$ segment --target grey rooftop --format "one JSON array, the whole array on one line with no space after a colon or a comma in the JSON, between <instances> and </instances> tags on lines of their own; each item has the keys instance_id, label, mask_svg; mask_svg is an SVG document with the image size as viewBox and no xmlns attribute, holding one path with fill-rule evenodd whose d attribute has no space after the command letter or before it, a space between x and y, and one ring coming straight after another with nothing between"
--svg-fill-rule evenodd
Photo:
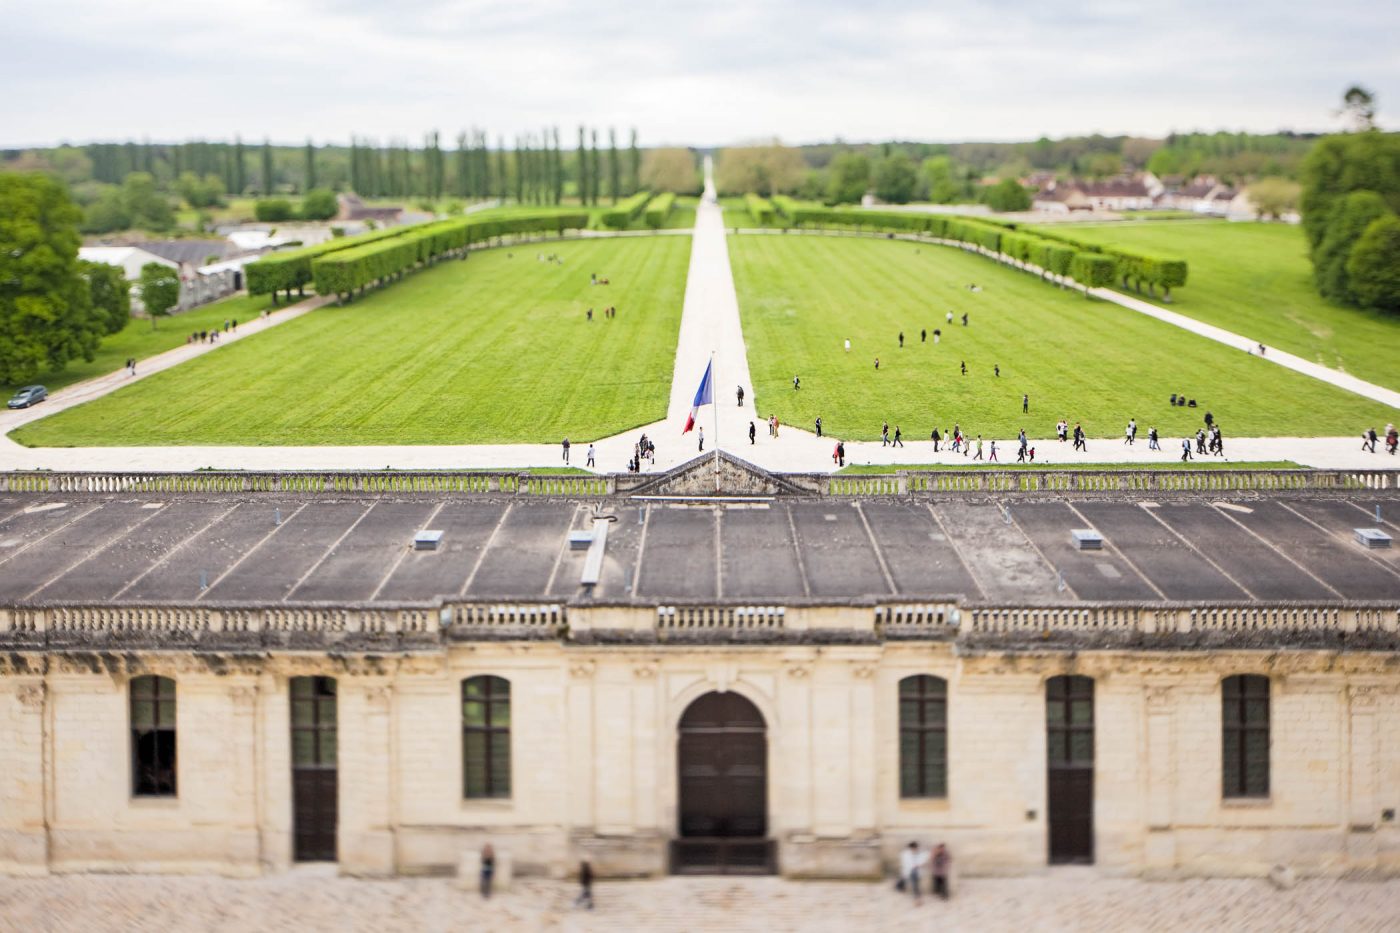
<instances>
[{"instance_id":1,"label":"grey rooftop","mask_svg":"<svg viewBox=\"0 0 1400 933\"><path fill-rule=\"evenodd\" d=\"M545 499L441 493L409 495L250 494L0 494L0 606L50 605L421 604L442 600L679 604L953 600L966 604L1050 606L1084 603L1260 603L1400 600L1400 549L1368 549L1355 538L1358 527L1398 531L1400 493L1362 490L1352 494L1133 499L1083 495L965 499L865 497L663 501L615 497ZM570 548L570 533L592 530L599 515L611 518L595 586L581 583L590 551ZM1092 528L1103 537L1103 550L1079 550L1071 532ZM444 533L437 550L414 550L414 536L426 528Z\"/></svg>"}]
</instances>

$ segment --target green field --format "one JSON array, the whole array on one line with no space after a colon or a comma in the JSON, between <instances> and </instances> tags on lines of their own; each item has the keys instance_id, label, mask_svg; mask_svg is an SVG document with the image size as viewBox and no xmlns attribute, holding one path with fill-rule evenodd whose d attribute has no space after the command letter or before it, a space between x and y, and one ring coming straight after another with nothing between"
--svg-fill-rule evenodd
<instances>
[{"instance_id":1,"label":"green field","mask_svg":"<svg viewBox=\"0 0 1400 933\"><path fill-rule=\"evenodd\" d=\"M256 296L237 295L229 298L161 319L154 330L149 319L131 319L122 331L104 338L92 361L74 360L61 371L44 373L32 381L44 385L51 392L63 387L120 370L128 358L143 359L184 344L192 331L219 329L226 318L247 321L256 318L264 308L271 307L270 296ZM0 391L11 392L18 386L0 384Z\"/></svg>"},{"instance_id":2,"label":"green field","mask_svg":"<svg viewBox=\"0 0 1400 933\"><path fill-rule=\"evenodd\" d=\"M662 418L667 407L690 248L688 236L536 244L476 253L468 260L440 264L343 307L328 307L13 432L14 439L29 446L441 444L588 441ZM585 307L617 306L617 318L585 321ZM589 286L590 272L610 278L610 286ZM560 255L565 265L537 261L538 253Z\"/></svg>"},{"instance_id":3,"label":"green field","mask_svg":"<svg viewBox=\"0 0 1400 933\"><path fill-rule=\"evenodd\" d=\"M1091 242L1142 248L1184 257L1189 263L1189 284L1174 292L1170 309L1392 389L1400 389L1400 316L1335 305L1322 299L1315 291L1305 237L1300 227L1282 224L1206 222L1064 224L1048 229Z\"/></svg>"},{"instance_id":4,"label":"green field","mask_svg":"<svg viewBox=\"0 0 1400 933\"><path fill-rule=\"evenodd\" d=\"M729 240L758 414L806 428L821 414L826 434L851 439L878 439L882 418L902 427L907 439L926 439L935 425L945 432L957 421L968 436L1010 438L1023 426L1031 436L1051 436L1058 417L1081 422L1090 437L1119 437L1129 417L1137 418L1141 439L1154 424L1165 442L1196 430L1207 410L1220 421L1229 448L1229 437L1354 435L1398 417L1386 407L1139 314L1040 281L1037 277L954 249L896 241L800 236L738 236ZM1199 408L1170 407L1168 399L1174 391L1198 399ZM945 312L970 313L970 327L946 323ZM1031 415L1021 414L1022 392L1030 395ZM942 344L934 346L933 329L943 330ZM793 375L801 375L801 391L792 390ZM928 343L920 343L920 328L929 330ZM896 340L901 329L907 339L902 350Z\"/></svg>"}]
</instances>

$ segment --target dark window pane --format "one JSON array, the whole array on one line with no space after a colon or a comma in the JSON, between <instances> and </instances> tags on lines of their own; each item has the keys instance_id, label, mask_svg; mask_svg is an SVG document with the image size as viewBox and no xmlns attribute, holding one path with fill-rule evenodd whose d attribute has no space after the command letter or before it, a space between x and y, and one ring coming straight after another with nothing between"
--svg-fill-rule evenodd
<instances>
[{"instance_id":1,"label":"dark window pane","mask_svg":"<svg viewBox=\"0 0 1400 933\"><path fill-rule=\"evenodd\" d=\"M1268 699L1250 699L1245 702L1245 722L1252 724L1263 724L1268 722Z\"/></svg>"},{"instance_id":2,"label":"dark window pane","mask_svg":"<svg viewBox=\"0 0 1400 933\"><path fill-rule=\"evenodd\" d=\"M899 706L900 724L903 726L916 725L919 721L919 706L918 701L911 699L901 700Z\"/></svg>"},{"instance_id":3,"label":"dark window pane","mask_svg":"<svg viewBox=\"0 0 1400 933\"><path fill-rule=\"evenodd\" d=\"M297 700L292 702L292 721L294 726L310 726L314 724L314 703L310 701Z\"/></svg>"},{"instance_id":4,"label":"dark window pane","mask_svg":"<svg viewBox=\"0 0 1400 933\"><path fill-rule=\"evenodd\" d=\"M157 725L166 728L174 728L175 724L175 701L172 699L166 700L162 699L158 705L158 709L159 717Z\"/></svg>"},{"instance_id":5,"label":"dark window pane","mask_svg":"<svg viewBox=\"0 0 1400 933\"><path fill-rule=\"evenodd\" d=\"M316 764L316 733L310 730L294 729L292 734L293 756L293 764L298 765L308 766Z\"/></svg>"},{"instance_id":6,"label":"dark window pane","mask_svg":"<svg viewBox=\"0 0 1400 933\"><path fill-rule=\"evenodd\" d=\"M133 700L131 713L132 719L131 725L133 729L149 729L154 727L154 703L149 700Z\"/></svg>"},{"instance_id":7,"label":"dark window pane","mask_svg":"<svg viewBox=\"0 0 1400 933\"><path fill-rule=\"evenodd\" d=\"M1054 724L1064 723L1065 718L1065 705L1061 702L1053 701L1047 704L1047 722Z\"/></svg>"},{"instance_id":8,"label":"dark window pane","mask_svg":"<svg viewBox=\"0 0 1400 933\"><path fill-rule=\"evenodd\" d=\"M489 720L491 725L497 727L508 727L510 723L510 710L508 702L494 701L491 705Z\"/></svg>"},{"instance_id":9,"label":"dark window pane","mask_svg":"<svg viewBox=\"0 0 1400 933\"><path fill-rule=\"evenodd\" d=\"M337 735L335 729L323 729L318 732L318 763L329 766L336 764L336 747Z\"/></svg>"},{"instance_id":10,"label":"dark window pane","mask_svg":"<svg viewBox=\"0 0 1400 933\"><path fill-rule=\"evenodd\" d=\"M491 788L493 796L510 796L510 749L509 744L510 738L508 733L498 732L491 735Z\"/></svg>"},{"instance_id":11,"label":"dark window pane","mask_svg":"<svg viewBox=\"0 0 1400 933\"><path fill-rule=\"evenodd\" d=\"M1070 759L1075 762L1091 762L1093 757L1093 740L1092 733L1081 731L1076 731L1071 734L1070 741Z\"/></svg>"},{"instance_id":12,"label":"dark window pane","mask_svg":"<svg viewBox=\"0 0 1400 933\"><path fill-rule=\"evenodd\" d=\"M312 696L314 689L313 678L305 677L297 677L291 679L292 696L299 698L308 697Z\"/></svg>"},{"instance_id":13,"label":"dark window pane","mask_svg":"<svg viewBox=\"0 0 1400 933\"><path fill-rule=\"evenodd\" d=\"M1092 722L1092 701L1088 700L1074 700L1071 704L1071 722L1075 724L1088 724Z\"/></svg>"},{"instance_id":14,"label":"dark window pane","mask_svg":"<svg viewBox=\"0 0 1400 933\"><path fill-rule=\"evenodd\" d=\"M322 725L334 725L336 722L336 701L334 697L329 698L324 698L317 701L319 721Z\"/></svg>"},{"instance_id":15,"label":"dark window pane","mask_svg":"<svg viewBox=\"0 0 1400 933\"><path fill-rule=\"evenodd\" d=\"M464 704L463 714L464 724L477 727L484 726L486 721L486 712L484 703L477 701L469 701Z\"/></svg>"}]
</instances>

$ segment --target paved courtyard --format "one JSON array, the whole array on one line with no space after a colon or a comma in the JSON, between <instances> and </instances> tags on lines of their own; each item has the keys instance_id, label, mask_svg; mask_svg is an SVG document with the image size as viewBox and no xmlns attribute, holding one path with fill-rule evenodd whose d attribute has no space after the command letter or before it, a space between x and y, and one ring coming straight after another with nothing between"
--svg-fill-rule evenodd
<instances>
[{"instance_id":1,"label":"paved courtyard","mask_svg":"<svg viewBox=\"0 0 1400 933\"><path fill-rule=\"evenodd\" d=\"M774 878L676 878L597 884L594 912L572 908L575 885L531 879L485 903L449 879L354 880L337 878L324 868L312 867L253 881L143 876L76 876L39 879L0 879L0 930L45 933L52 931L170 931L333 930L337 931L536 930L587 931L819 931L928 930L951 931L1346 931L1352 933L1400 930L1400 881L1372 882L1304 881L1291 891L1279 891L1263 880L1156 882L1102 878L1090 869L1057 869L1040 876L1010 879L974 879L962 883L949 903L926 899L917 907L885 883L789 882Z\"/></svg>"}]
</instances>

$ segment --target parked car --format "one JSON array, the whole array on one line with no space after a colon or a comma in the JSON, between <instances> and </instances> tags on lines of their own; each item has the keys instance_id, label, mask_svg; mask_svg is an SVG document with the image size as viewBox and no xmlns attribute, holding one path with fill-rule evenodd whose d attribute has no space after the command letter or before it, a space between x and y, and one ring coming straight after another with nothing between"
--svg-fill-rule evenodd
<instances>
[{"instance_id":1,"label":"parked car","mask_svg":"<svg viewBox=\"0 0 1400 933\"><path fill-rule=\"evenodd\" d=\"M12 409L27 408L47 398L47 391L45 387L38 385L32 385L20 388L8 402L8 407Z\"/></svg>"}]
</instances>

